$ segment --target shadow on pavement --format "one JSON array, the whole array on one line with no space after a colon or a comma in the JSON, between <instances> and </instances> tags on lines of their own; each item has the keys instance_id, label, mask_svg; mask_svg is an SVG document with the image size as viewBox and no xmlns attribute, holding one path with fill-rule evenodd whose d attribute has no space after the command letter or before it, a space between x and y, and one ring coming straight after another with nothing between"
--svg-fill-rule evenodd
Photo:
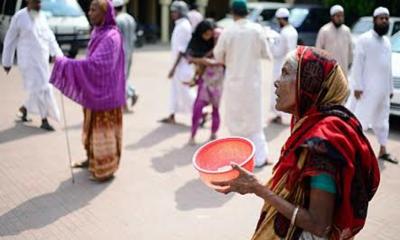
<instances>
[{"instance_id":1,"label":"shadow on pavement","mask_svg":"<svg viewBox=\"0 0 400 240\"><path fill-rule=\"evenodd\" d=\"M197 147L187 146L189 145L184 145L183 147L179 148L174 148L170 151L160 156L152 158L152 166L157 172L161 173L165 173L174 170L175 167L178 167L188 165L192 163L192 158L194 154L197 149Z\"/></svg>"},{"instance_id":2,"label":"shadow on pavement","mask_svg":"<svg viewBox=\"0 0 400 240\"><path fill-rule=\"evenodd\" d=\"M181 124L172 125L168 124L161 124L161 125L143 137L137 142L133 144L127 145L126 148L128 150L134 150L142 148L148 148L158 144L167 139L172 137L177 134L184 132L189 132L191 127Z\"/></svg>"},{"instance_id":3,"label":"shadow on pavement","mask_svg":"<svg viewBox=\"0 0 400 240\"><path fill-rule=\"evenodd\" d=\"M289 126L282 124L269 123L267 127L263 129L268 143L272 141L279 136L280 133L286 130Z\"/></svg>"},{"instance_id":4,"label":"shadow on pavement","mask_svg":"<svg viewBox=\"0 0 400 240\"><path fill-rule=\"evenodd\" d=\"M62 182L54 192L44 194L25 201L13 209L0 216L0 225L9 226L6 232L0 232L0 237L17 235L27 230L42 228L55 222L62 217L67 215L88 205L92 199L93 199L103 191L110 185L110 182L101 184L88 181L88 174L85 170L75 173L76 181L73 185L70 178Z\"/></svg>"},{"instance_id":5,"label":"shadow on pavement","mask_svg":"<svg viewBox=\"0 0 400 240\"><path fill-rule=\"evenodd\" d=\"M187 211L196 209L201 208L218 208L222 206L230 200L234 196L233 194L225 195L217 192L211 189L204 184L200 179L190 181L180 188L175 192L175 197L176 207L178 210Z\"/></svg>"},{"instance_id":6,"label":"shadow on pavement","mask_svg":"<svg viewBox=\"0 0 400 240\"><path fill-rule=\"evenodd\" d=\"M50 132L44 130L39 128L40 127L29 126L24 124L20 122L16 122L14 126L10 128L0 131L0 144L4 144L3 143L15 141L21 139L32 136L45 134L49 134Z\"/></svg>"}]
</instances>

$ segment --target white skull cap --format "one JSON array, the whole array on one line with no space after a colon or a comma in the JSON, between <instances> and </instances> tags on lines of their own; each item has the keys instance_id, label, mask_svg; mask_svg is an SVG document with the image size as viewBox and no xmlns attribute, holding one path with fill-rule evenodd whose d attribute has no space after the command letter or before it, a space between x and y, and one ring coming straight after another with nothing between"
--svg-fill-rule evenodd
<instances>
[{"instance_id":1,"label":"white skull cap","mask_svg":"<svg viewBox=\"0 0 400 240\"><path fill-rule=\"evenodd\" d=\"M290 14L288 9L286 8L280 8L276 11L275 16L277 18L288 18Z\"/></svg>"},{"instance_id":2,"label":"white skull cap","mask_svg":"<svg viewBox=\"0 0 400 240\"><path fill-rule=\"evenodd\" d=\"M330 15L333 16L338 13L340 12L344 12L344 8L340 5L335 5L331 7L330 10Z\"/></svg>"},{"instance_id":3,"label":"white skull cap","mask_svg":"<svg viewBox=\"0 0 400 240\"><path fill-rule=\"evenodd\" d=\"M113 1L113 6L116 7L120 7L125 5L125 0L113 0L112 3Z\"/></svg>"},{"instance_id":4,"label":"white skull cap","mask_svg":"<svg viewBox=\"0 0 400 240\"><path fill-rule=\"evenodd\" d=\"M381 15L390 15L389 10L387 8L383 7L379 7L375 9L373 15L375 17Z\"/></svg>"}]
</instances>

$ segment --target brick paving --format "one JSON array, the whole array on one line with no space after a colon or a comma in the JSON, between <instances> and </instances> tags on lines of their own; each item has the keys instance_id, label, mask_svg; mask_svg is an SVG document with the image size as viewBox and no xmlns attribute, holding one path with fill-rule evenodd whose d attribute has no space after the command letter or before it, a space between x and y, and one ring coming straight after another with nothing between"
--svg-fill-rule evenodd
<instances>
[{"instance_id":1,"label":"brick paving","mask_svg":"<svg viewBox=\"0 0 400 240\"><path fill-rule=\"evenodd\" d=\"M72 184L69 170L63 124L53 122L58 131L49 134L37 128L40 122L37 116L32 116L33 122L26 124L16 123L16 111L25 98L20 75L15 67L8 77L0 70L0 239L133 239L137 240L160 239L176 240L191 239L249 239L254 229L262 202L253 196L223 195L217 194L202 184L191 164L191 157L197 148L185 145L189 137L190 119L186 116L178 116L178 120L184 124L177 126L160 125L157 120L166 115L169 85L166 77L170 61L166 47L154 46L139 50L134 57L133 80L137 87L140 98L134 114L124 115L124 150L121 164L115 179L111 183L97 184L89 181L87 171L75 170L76 183ZM386 163L382 168L382 182L377 195L371 203L367 225L357 239L398 239L400 216L400 167ZM66 113L74 161L85 157L81 142L82 111L79 106L66 99ZM268 125L265 130L270 144L271 158L276 160L281 146L289 133L287 126ZM392 123L399 125L391 130L389 148L400 158L400 118L393 118ZM258 178L267 180L271 174L271 166L257 172ZM207 128L199 131L198 139L201 144L209 137L209 125ZM271 68L270 63L264 63L264 69L268 73ZM222 127L219 136L226 136L228 132ZM377 146L372 134L368 134L376 150ZM267 74L265 90L269 81ZM57 101L61 96L56 92Z\"/></svg>"}]
</instances>

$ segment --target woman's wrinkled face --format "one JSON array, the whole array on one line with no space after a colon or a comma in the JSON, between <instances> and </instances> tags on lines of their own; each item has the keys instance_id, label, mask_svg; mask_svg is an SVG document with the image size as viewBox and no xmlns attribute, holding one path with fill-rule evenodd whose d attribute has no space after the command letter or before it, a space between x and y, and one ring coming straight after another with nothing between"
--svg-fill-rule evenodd
<instances>
[{"instance_id":1,"label":"woman's wrinkled face","mask_svg":"<svg viewBox=\"0 0 400 240\"><path fill-rule=\"evenodd\" d=\"M211 29L209 30L208 30L202 34L202 36L203 40L207 41L211 39L212 37L213 39L214 33L212 29Z\"/></svg>"},{"instance_id":2,"label":"woman's wrinkled face","mask_svg":"<svg viewBox=\"0 0 400 240\"><path fill-rule=\"evenodd\" d=\"M274 86L275 84L276 89L275 93L277 98L276 101L276 109L283 112L294 114L296 109L296 74L297 70L288 63L285 63L282 69L281 80L275 81Z\"/></svg>"},{"instance_id":3,"label":"woman's wrinkled face","mask_svg":"<svg viewBox=\"0 0 400 240\"><path fill-rule=\"evenodd\" d=\"M99 3L97 0L93 0L91 3L89 11L89 17L91 24L95 26L99 26L103 25L105 18L105 13L101 8Z\"/></svg>"}]
</instances>

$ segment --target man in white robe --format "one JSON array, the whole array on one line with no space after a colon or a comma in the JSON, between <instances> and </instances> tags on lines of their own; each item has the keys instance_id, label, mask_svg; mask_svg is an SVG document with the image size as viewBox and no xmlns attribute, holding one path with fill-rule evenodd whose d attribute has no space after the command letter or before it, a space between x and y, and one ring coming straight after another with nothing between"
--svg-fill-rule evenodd
<instances>
[{"instance_id":1,"label":"man in white robe","mask_svg":"<svg viewBox=\"0 0 400 240\"><path fill-rule=\"evenodd\" d=\"M386 34L389 28L389 12L387 8L379 7L374 12L374 28L360 36L356 45L355 53L352 70L352 95L350 101L354 101L353 112L362 124L364 131L372 127L380 146L379 159L397 163L396 159L388 153L386 147L388 139L389 131L390 99L393 95L393 85L391 59L391 44Z\"/></svg>"},{"instance_id":2,"label":"man in white robe","mask_svg":"<svg viewBox=\"0 0 400 240\"><path fill-rule=\"evenodd\" d=\"M245 1L235 0L232 4L232 11L235 22L232 26L224 30L221 35L214 50L214 54L217 61L225 64L226 68L226 72L223 91L223 100L225 107L225 115L224 119L230 134L247 138L251 140L255 145L256 150L255 154L256 167L262 167L268 163L267 155L268 151L267 145L263 129L263 117L261 59L270 57L265 33L261 25L252 22L246 19L248 11L247 6Z\"/></svg>"},{"instance_id":3,"label":"man in white robe","mask_svg":"<svg viewBox=\"0 0 400 240\"><path fill-rule=\"evenodd\" d=\"M138 95L134 86L129 80L131 70L133 53L134 52L136 39L137 39L136 32L137 25L135 20L129 13L123 12L123 8L125 4L125 0L114 0L113 3L115 9L116 15L116 19L117 25L122 34L123 38L123 43L125 54L125 67L126 89L126 96L127 100L131 99L131 104L132 108L136 103L138 99ZM130 112L128 104L124 107L126 112Z\"/></svg>"},{"instance_id":4,"label":"man in white robe","mask_svg":"<svg viewBox=\"0 0 400 240\"><path fill-rule=\"evenodd\" d=\"M338 5L334 5L330 10L331 22L328 23L321 28L318 34L316 42L316 47L322 49L326 50L331 53L333 57L337 60L342 69L347 76L349 70L353 59L352 38L350 30L344 23L344 10L342 6Z\"/></svg>"},{"instance_id":5,"label":"man in white robe","mask_svg":"<svg viewBox=\"0 0 400 240\"><path fill-rule=\"evenodd\" d=\"M180 113L192 113L194 101L196 96L194 89L191 88L184 84L192 79L194 75L194 69L193 67L184 56L185 53L192 36L192 27L187 17L188 7L186 3L182 1L174 1L171 5L171 16L174 21L175 19L175 26L172 34L171 43L173 66L169 73L168 78L172 79L171 83L170 102L169 110L171 114L166 118L162 119L161 122L175 124L175 114Z\"/></svg>"},{"instance_id":6,"label":"man in white robe","mask_svg":"<svg viewBox=\"0 0 400 240\"><path fill-rule=\"evenodd\" d=\"M41 0L27 0L27 7L17 12L12 19L4 41L4 47L2 59L2 63L5 71L9 73L13 64L15 52L17 49L17 55L18 65L23 78L24 88L29 94L28 99L19 110L22 114L21 121L28 121L27 116L27 112L39 114L42 120L41 128L47 130L52 131L55 129L48 123L48 117L59 120L59 112L53 94L52 88L49 82L49 57L62 56L62 52L57 43L55 37L48 24L44 15L40 12Z\"/></svg>"},{"instance_id":7,"label":"man in white robe","mask_svg":"<svg viewBox=\"0 0 400 240\"><path fill-rule=\"evenodd\" d=\"M191 4L191 9L188 13L188 17L190 22L192 26L193 31L195 30L199 23L203 21L204 19L203 15L198 11L198 5L196 3L192 3L194 4Z\"/></svg>"},{"instance_id":8,"label":"man in white robe","mask_svg":"<svg viewBox=\"0 0 400 240\"><path fill-rule=\"evenodd\" d=\"M276 117L272 119L272 122L280 124L282 121L282 117L283 113L277 111L275 107L276 103L276 99L274 83L276 81L280 78L281 74L281 70L283 66L285 59L286 55L297 48L298 35L297 30L290 24L288 20L290 14L288 9L284 8L281 8L276 11L275 17L276 17L281 28L280 34L275 34L276 37L269 37L270 45L271 52L274 60L272 74L272 85L270 89L270 110L275 113Z\"/></svg>"}]
</instances>

